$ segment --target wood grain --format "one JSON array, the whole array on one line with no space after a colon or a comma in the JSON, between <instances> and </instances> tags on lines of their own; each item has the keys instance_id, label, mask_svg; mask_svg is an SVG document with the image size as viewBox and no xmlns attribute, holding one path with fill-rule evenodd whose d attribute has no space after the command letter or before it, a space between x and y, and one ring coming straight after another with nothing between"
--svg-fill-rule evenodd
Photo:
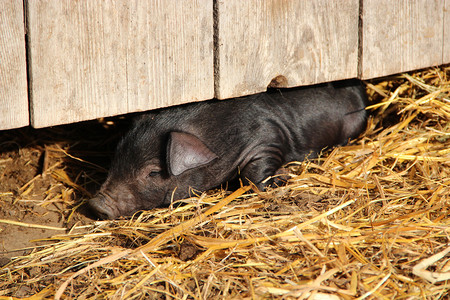
<instances>
[{"instance_id":1,"label":"wood grain","mask_svg":"<svg viewBox=\"0 0 450 300\"><path fill-rule=\"evenodd\" d=\"M440 0L363 0L363 17L362 39L361 78L372 78L442 64L443 52L443 9L444 1Z\"/></svg>"},{"instance_id":2,"label":"wood grain","mask_svg":"<svg viewBox=\"0 0 450 300\"><path fill-rule=\"evenodd\" d=\"M25 126L29 124L27 85L25 49L25 39L24 24L23 5L22 1L1 1L0 4L0 130L15 128Z\"/></svg>"},{"instance_id":3,"label":"wood grain","mask_svg":"<svg viewBox=\"0 0 450 300\"><path fill-rule=\"evenodd\" d=\"M444 0L445 4L444 5L444 24L443 29L444 27L443 48L443 59L441 63L446 64L450 63L450 0Z\"/></svg>"},{"instance_id":4,"label":"wood grain","mask_svg":"<svg viewBox=\"0 0 450 300\"><path fill-rule=\"evenodd\" d=\"M209 99L215 96L222 99L262 92L268 87L288 87L311 84L359 76L366 79L442 64L450 62L450 0L362 0L362 13L361 44L358 46L358 28L359 0L245 0L216 0L213 15L213 0L147 0L143 1L109 0L100 1L82 0L37 0L27 2L29 46L30 103L28 104L23 11L22 1L4 1L0 3L0 130L28 125L30 119L34 127L44 127ZM213 17L216 23L216 41L213 49Z\"/></svg>"},{"instance_id":5,"label":"wood grain","mask_svg":"<svg viewBox=\"0 0 450 300\"><path fill-rule=\"evenodd\" d=\"M359 0L298 0L269 0L265 1L255 0L218 0L216 5L218 20L217 28L218 38L216 44L215 77L216 97L221 99L265 91L268 85L283 87L288 87L311 84L357 76L358 33Z\"/></svg>"},{"instance_id":6,"label":"wood grain","mask_svg":"<svg viewBox=\"0 0 450 300\"><path fill-rule=\"evenodd\" d=\"M33 127L42 127L169 106L182 103L213 98L213 26L212 1L148 0L144 1L110 0L103 1L41 0L28 2L31 64L32 114L31 118Z\"/></svg>"}]
</instances>

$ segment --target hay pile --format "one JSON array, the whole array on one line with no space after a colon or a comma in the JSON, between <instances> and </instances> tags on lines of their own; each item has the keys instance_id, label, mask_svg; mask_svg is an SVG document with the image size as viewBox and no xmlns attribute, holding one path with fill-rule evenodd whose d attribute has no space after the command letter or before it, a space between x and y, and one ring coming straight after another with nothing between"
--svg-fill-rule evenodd
<instances>
[{"instance_id":1,"label":"hay pile","mask_svg":"<svg viewBox=\"0 0 450 300\"><path fill-rule=\"evenodd\" d=\"M117 299L202 299L223 298L378 299L405 298L444 299L450 292L450 119L450 66L397 76L367 84L368 94L375 104L370 107L374 114L363 137L347 146L334 149L316 160L288 165L292 176L286 186L257 194L249 187L242 187L232 194L221 191L182 201L185 205L145 212L129 220L101 221L85 226L75 226L66 233L53 236L47 245L24 257L18 257L0 270L0 296L12 295L18 286L26 286L36 292L35 298L87 299L97 297Z\"/></svg>"}]
</instances>

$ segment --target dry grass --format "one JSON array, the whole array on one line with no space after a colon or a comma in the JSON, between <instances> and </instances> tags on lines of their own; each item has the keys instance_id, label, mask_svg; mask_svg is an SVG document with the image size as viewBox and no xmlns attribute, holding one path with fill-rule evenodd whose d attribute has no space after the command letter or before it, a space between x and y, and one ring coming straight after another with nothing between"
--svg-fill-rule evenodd
<instances>
[{"instance_id":1,"label":"dry grass","mask_svg":"<svg viewBox=\"0 0 450 300\"><path fill-rule=\"evenodd\" d=\"M66 233L53 236L45 246L24 257L17 257L0 271L0 295L9 295L15 285L27 285L37 292L35 298L89 299L93 298L134 299L296 298L305 299L447 299L450 289L450 108L450 66L444 66L410 74L400 75L368 83L367 90L374 104L370 108L374 114L363 137L345 147L336 148L317 160L290 164L291 178L287 185L264 193L256 193L244 186L230 195L222 191L182 201L185 205L144 212L130 220L102 221L86 226L74 226Z\"/></svg>"}]
</instances>

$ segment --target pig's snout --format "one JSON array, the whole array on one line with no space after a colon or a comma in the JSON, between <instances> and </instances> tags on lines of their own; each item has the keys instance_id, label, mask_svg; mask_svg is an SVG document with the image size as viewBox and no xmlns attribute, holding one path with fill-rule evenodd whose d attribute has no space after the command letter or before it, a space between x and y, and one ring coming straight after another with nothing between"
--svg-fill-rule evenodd
<instances>
[{"instance_id":1,"label":"pig's snout","mask_svg":"<svg viewBox=\"0 0 450 300\"><path fill-rule=\"evenodd\" d=\"M108 199L100 195L96 197L89 200L88 203L90 207L97 216L101 219L114 219L118 217L120 215L118 211L113 207Z\"/></svg>"}]
</instances>

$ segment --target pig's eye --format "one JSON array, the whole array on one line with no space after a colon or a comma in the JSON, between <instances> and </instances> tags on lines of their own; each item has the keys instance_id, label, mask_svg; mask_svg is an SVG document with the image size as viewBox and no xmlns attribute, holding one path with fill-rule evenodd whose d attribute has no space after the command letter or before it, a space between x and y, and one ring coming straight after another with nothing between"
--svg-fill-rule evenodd
<instances>
[{"instance_id":1,"label":"pig's eye","mask_svg":"<svg viewBox=\"0 0 450 300\"><path fill-rule=\"evenodd\" d=\"M158 176L162 173L159 171L151 171L148 175L149 177L153 177Z\"/></svg>"},{"instance_id":2,"label":"pig's eye","mask_svg":"<svg viewBox=\"0 0 450 300\"><path fill-rule=\"evenodd\" d=\"M144 165L137 175L141 180L145 180L151 177L154 178L162 175L162 169L159 165L157 160L156 162L154 158L153 160L151 160L146 164Z\"/></svg>"}]
</instances>

